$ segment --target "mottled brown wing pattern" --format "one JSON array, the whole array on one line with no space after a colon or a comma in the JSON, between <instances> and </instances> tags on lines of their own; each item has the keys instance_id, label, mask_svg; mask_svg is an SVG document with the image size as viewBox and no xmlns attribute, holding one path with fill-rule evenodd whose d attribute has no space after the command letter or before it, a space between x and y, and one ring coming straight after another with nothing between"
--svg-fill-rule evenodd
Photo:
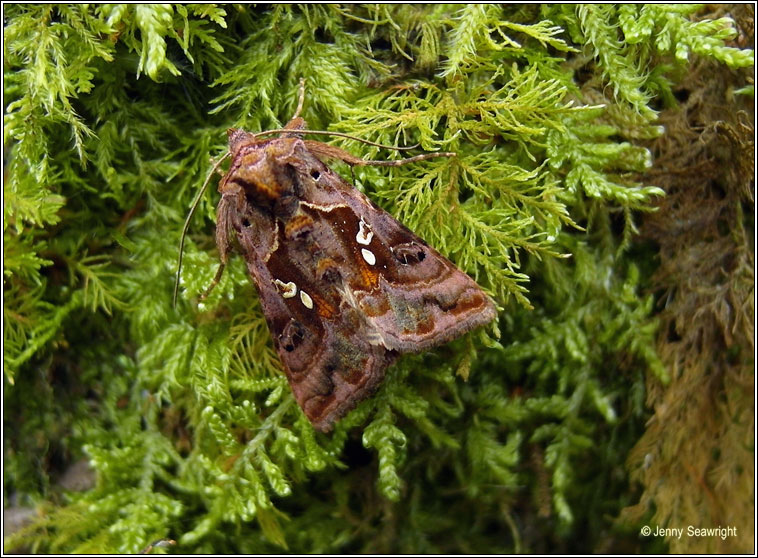
<instances>
[{"instance_id":1,"label":"mottled brown wing pattern","mask_svg":"<svg viewBox=\"0 0 758 558\"><path fill-rule=\"evenodd\" d=\"M231 168L218 187L223 197L219 203L217 241L224 262L235 238L259 291L264 313L295 398L317 430L329 431L333 424L378 387L389 364L401 353L421 351L444 343L494 319L495 306L477 284L427 244L339 177L294 133L264 141L239 130L230 130Z\"/></svg>"}]
</instances>

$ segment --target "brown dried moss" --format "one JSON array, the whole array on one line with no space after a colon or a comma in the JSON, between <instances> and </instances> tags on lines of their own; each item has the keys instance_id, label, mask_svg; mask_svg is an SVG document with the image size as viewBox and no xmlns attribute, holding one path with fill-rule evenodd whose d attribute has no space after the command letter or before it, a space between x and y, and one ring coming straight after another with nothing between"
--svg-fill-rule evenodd
<instances>
[{"instance_id":1,"label":"brown dried moss","mask_svg":"<svg viewBox=\"0 0 758 558\"><path fill-rule=\"evenodd\" d=\"M754 161L753 96L733 93L752 76L710 62L697 64L675 92L683 105L660 114L667 133L651 145L657 163L648 177L666 190L667 196L659 202L659 210L645 218L640 233L660 246L660 265L653 278L653 288L658 296L661 326L657 348L672 376L669 385L663 385L652 375L648 381L648 404L655 410L647 429L627 460L634 478L645 487L638 505L626 509L623 518L639 518L654 506L651 526L681 528L736 527L735 537L669 537L672 552L754 553L754 403ZM740 6L731 12L742 33L736 42L753 40L753 6Z\"/></svg>"}]
</instances>

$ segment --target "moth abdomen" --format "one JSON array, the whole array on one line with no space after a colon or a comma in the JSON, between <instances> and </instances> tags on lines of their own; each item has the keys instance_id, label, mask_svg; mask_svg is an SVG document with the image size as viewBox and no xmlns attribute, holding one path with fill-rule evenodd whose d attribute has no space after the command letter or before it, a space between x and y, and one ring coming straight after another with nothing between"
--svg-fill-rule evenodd
<instances>
[{"instance_id":1,"label":"moth abdomen","mask_svg":"<svg viewBox=\"0 0 758 558\"><path fill-rule=\"evenodd\" d=\"M339 265L335 260L329 257L323 257L318 260L316 271L317 277L322 281L332 284L339 283L342 277Z\"/></svg>"}]
</instances>

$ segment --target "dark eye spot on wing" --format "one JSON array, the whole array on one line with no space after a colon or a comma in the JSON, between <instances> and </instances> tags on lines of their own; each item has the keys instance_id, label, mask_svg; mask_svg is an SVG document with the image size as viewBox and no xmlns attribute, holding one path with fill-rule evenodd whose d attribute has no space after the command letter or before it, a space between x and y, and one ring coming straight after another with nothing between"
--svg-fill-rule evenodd
<instances>
[{"instance_id":1,"label":"dark eye spot on wing","mask_svg":"<svg viewBox=\"0 0 758 558\"><path fill-rule=\"evenodd\" d=\"M290 352L294 351L302 342L305 338L305 331L302 324L294 320L291 320L284 329L280 337L280 342L285 351Z\"/></svg>"},{"instance_id":2,"label":"dark eye spot on wing","mask_svg":"<svg viewBox=\"0 0 758 558\"><path fill-rule=\"evenodd\" d=\"M423 247L413 242L399 245L393 248L393 252L397 260L404 265L411 265L422 262L425 259L426 255Z\"/></svg>"}]
</instances>

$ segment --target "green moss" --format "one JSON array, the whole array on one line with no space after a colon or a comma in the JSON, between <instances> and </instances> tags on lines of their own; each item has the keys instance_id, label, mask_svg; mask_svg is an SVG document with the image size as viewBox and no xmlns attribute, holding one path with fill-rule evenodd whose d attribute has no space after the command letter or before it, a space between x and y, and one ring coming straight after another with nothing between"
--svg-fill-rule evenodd
<instances>
[{"instance_id":1,"label":"green moss","mask_svg":"<svg viewBox=\"0 0 758 558\"><path fill-rule=\"evenodd\" d=\"M635 497L622 464L646 427L645 382L670 380L656 345L657 324L646 271L657 265L654 249L638 242L636 223L664 192L649 173L652 159L646 141L665 133L656 119L660 107L677 102L672 90L695 60L710 59L733 69L753 65L753 52L724 45L734 34L729 18L696 22L695 7L408 5L350 6L8 5L5 14L4 144L9 147L4 188L5 496L17 505L39 505L40 518L6 540L6 550L22 545L39 552L136 552L162 537L175 539L180 552L508 552L650 550L657 543L638 540L639 523L619 529L611 521ZM390 370L380 391L340 422L331 436L315 433L290 394L244 265L236 257L207 301L195 302L214 276L217 258L213 237L216 194L203 196L188 239L178 308L170 304L179 239L186 210L216 157L225 152L225 129L234 126L256 131L280 127L294 112L300 78L308 84L304 112L310 128L345 132L383 144L452 151L458 155L400 167L355 169L357 186L464 269L494 296L501 310L498 324L426 354L404 358ZM85 455L98 481L83 493L61 491L58 481L68 465ZM338 138L335 143L363 158L398 158L404 155Z\"/></svg>"}]
</instances>

